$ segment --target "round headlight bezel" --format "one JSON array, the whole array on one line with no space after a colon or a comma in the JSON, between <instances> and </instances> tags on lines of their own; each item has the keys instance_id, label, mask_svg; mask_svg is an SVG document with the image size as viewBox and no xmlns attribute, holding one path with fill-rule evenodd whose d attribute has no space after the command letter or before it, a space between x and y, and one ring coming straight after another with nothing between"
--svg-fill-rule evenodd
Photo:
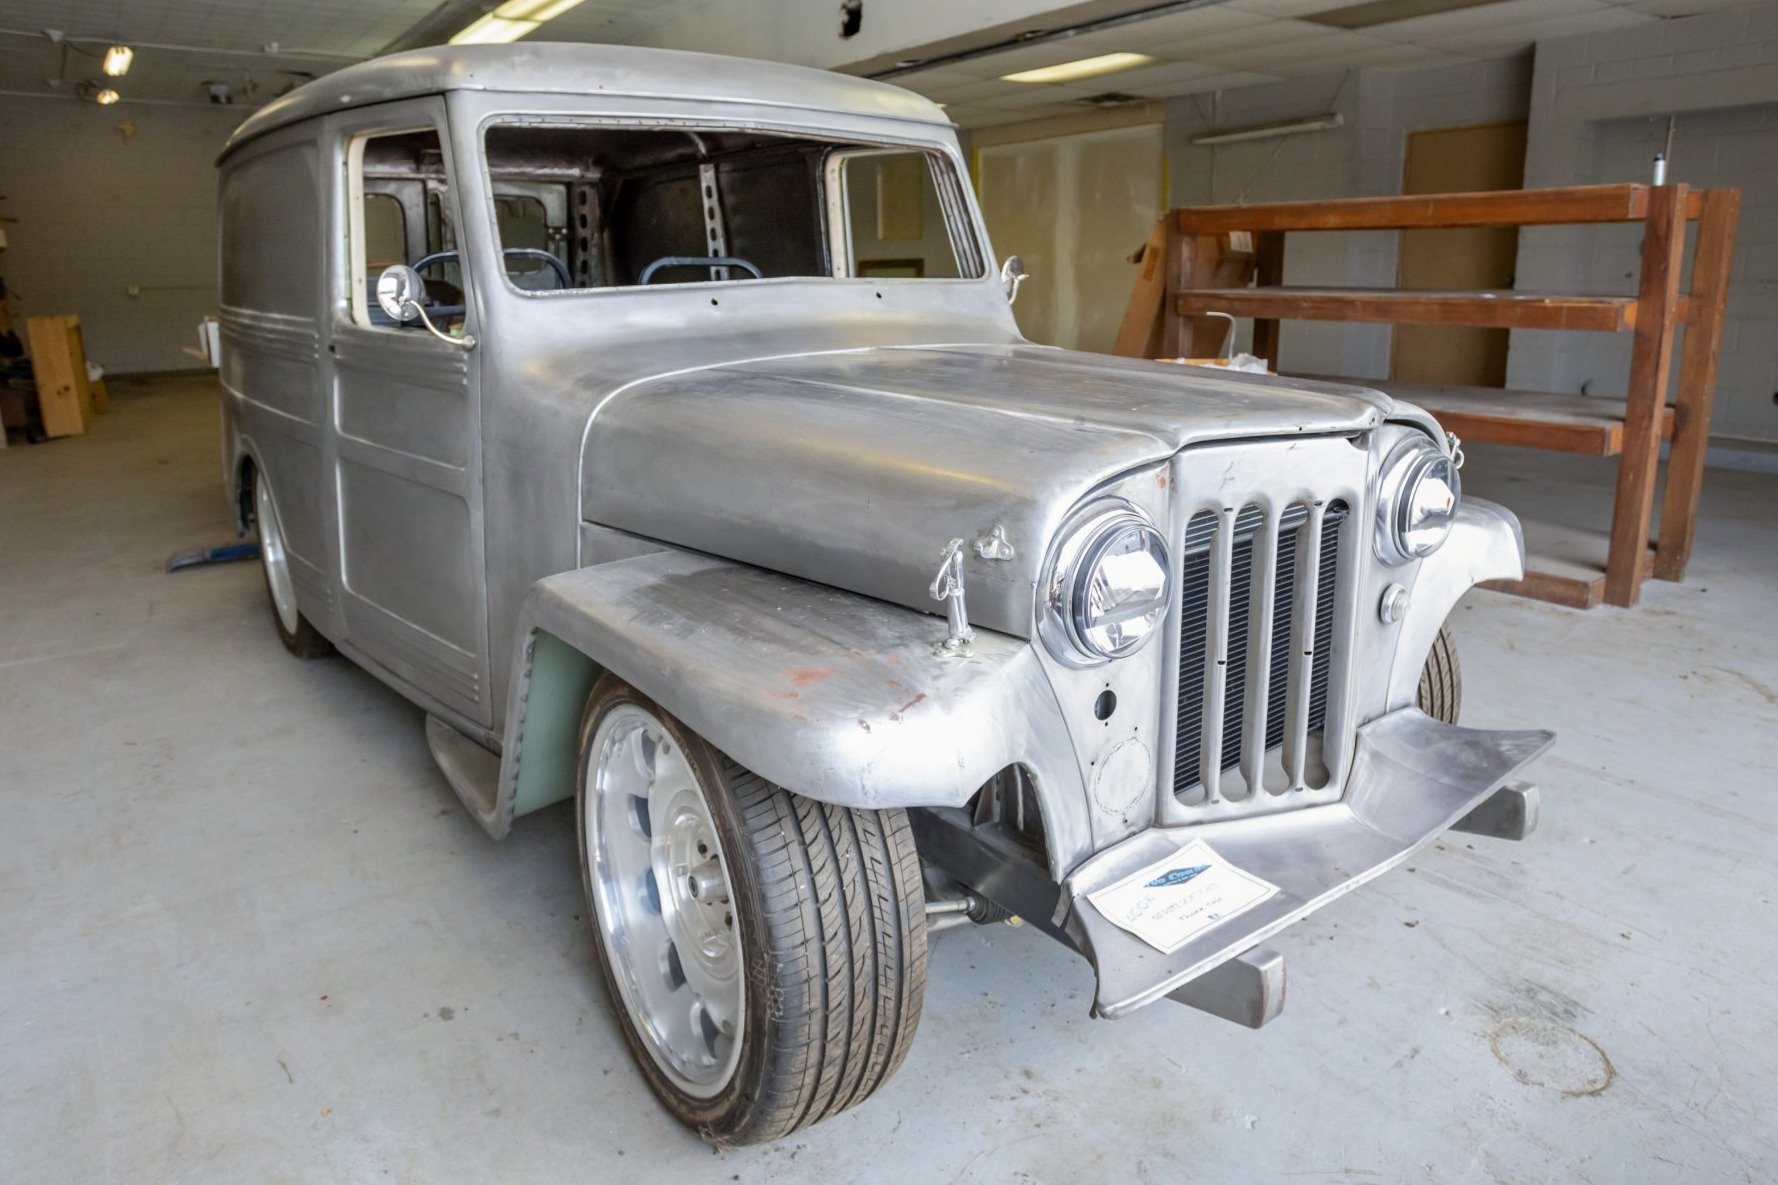
<instances>
[{"instance_id":1,"label":"round headlight bezel","mask_svg":"<svg viewBox=\"0 0 1778 1185\"><path fill-rule=\"evenodd\" d=\"M1456 462L1431 440L1417 434L1398 443L1382 465L1376 505L1375 551L1380 560L1392 567L1427 558L1444 544L1453 528L1461 501L1461 485ZM1449 494L1448 504L1429 515L1422 493L1437 496L1438 490L1426 486L1428 482L1439 482Z\"/></svg>"},{"instance_id":2,"label":"round headlight bezel","mask_svg":"<svg viewBox=\"0 0 1778 1185\"><path fill-rule=\"evenodd\" d=\"M1164 535L1144 513L1128 502L1113 498L1087 507L1069 519L1045 569L1037 631L1054 657L1072 667L1095 667L1136 654L1159 632L1170 602L1172 576L1170 556ZM1097 568L1131 532L1136 532L1159 572L1159 582L1152 596L1154 607L1141 634L1121 644L1103 644L1099 639L1099 626L1091 620L1088 592Z\"/></svg>"}]
</instances>

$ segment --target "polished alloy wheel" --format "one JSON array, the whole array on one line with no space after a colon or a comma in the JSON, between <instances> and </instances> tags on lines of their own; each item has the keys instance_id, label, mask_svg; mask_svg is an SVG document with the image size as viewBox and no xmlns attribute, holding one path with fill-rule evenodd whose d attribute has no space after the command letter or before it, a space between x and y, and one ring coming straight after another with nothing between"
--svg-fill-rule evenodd
<instances>
[{"instance_id":1,"label":"polished alloy wheel","mask_svg":"<svg viewBox=\"0 0 1778 1185\"><path fill-rule=\"evenodd\" d=\"M290 636L297 632L300 618L279 519L267 483L261 475L254 479L256 512L261 558L275 611L285 633Z\"/></svg>"},{"instance_id":2,"label":"polished alloy wheel","mask_svg":"<svg viewBox=\"0 0 1778 1185\"><path fill-rule=\"evenodd\" d=\"M663 723L640 705L626 701L613 706L600 721L587 751L585 852L600 933L626 1011L656 1065L680 1090L697 1099L720 1093L736 1072L745 999L741 951L731 884L717 830L692 765Z\"/></svg>"}]
</instances>

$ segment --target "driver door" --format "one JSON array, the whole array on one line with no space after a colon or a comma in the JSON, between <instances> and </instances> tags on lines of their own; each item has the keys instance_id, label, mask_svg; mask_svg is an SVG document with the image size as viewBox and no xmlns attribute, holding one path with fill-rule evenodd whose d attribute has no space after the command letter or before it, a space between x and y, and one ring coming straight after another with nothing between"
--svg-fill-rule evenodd
<instances>
[{"instance_id":1,"label":"driver door","mask_svg":"<svg viewBox=\"0 0 1778 1185\"><path fill-rule=\"evenodd\" d=\"M485 578L479 370L473 350L434 335L419 323L395 324L375 306L376 274L399 254L407 264L458 246L452 228L463 226L442 100L416 100L332 117L338 181L331 189L345 205L335 216L334 305L328 345L332 411L327 453L339 562L338 628L351 656L416 694L414 698L478 725L492 724ZM457 256L448 255L424 270L432 319L448 336L476 332L472 283Z\"/></svg>"}]
</instances>

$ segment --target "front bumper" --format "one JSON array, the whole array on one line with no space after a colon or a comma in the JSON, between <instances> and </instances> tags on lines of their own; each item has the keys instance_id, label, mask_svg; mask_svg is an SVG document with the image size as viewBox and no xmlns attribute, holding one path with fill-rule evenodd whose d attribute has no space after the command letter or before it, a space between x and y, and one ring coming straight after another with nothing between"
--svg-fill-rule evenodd
<instances>
[{"instance_id":1,"label":"front bumper","mask_svg":"<svg viewBox=\"0 0 1778 1185\"><path fill-rule=\"evenodd\" d=\"M1402 862L1436 836L1458 824L1493 834L1522 834L1534 820L1535 799L1502 784L1551 745L1554 735L1544 731L1483 731L1445 724L1407 707L1358 729L1351 777L1340 802L1250 818L1145 830L1087 860L1064 881L1054 925L1089 959L1098 975L1094 1014L1116 1019L1170 994L1193 1004L1192 982L1230 963L1231 968L1203 985L1219 1000L1250 990L1281 1000L1281 965L1275 956L1231 962L1307 914ZM1168 954L1108 921L1087 896L1169 856L1193 841L1204 841L1227 862L1278 887L1278 892L1258 905L1212 926ZM1235 1001L1263 1021L1276 1003Z\"/></svg>"}]
</instances>

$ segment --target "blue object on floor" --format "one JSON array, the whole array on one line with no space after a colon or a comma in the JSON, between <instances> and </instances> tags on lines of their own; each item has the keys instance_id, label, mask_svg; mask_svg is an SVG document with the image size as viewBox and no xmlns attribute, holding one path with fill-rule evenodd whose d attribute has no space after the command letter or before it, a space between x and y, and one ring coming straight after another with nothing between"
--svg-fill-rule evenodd
<instances>
[{"instance_id":1,"label":"blue object on floor","mask_svg":"<svg viewBox=\"0 0 1778 1185\"><path fill-rule=\"evenodd\" d=\"M191 567L251 560L259 557L260 547L257 541L211 548L195 548L174 553L167 561L166 571L170 573Z\"/></svg>"}]
</instances>

